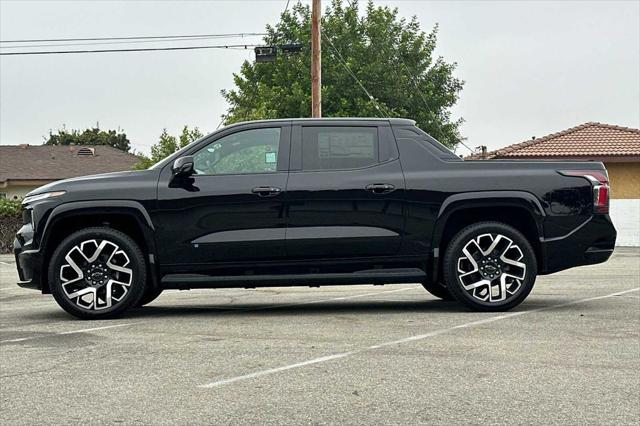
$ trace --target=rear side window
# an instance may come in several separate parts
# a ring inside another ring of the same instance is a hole
[[[376,127],[321,127],[303,127],[302,160],[302,170],[339,170],[360,168],[378,164],[379,152],[379,139]]]

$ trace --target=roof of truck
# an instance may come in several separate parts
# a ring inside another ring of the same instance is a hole
[[[259,120],[239,122],[231,125],[237,125],[246,123],[279,122],[285,122],[289,121],[296,122],[305,122],[328,121],[367,121],[378,122],[385,121],[395,125],[415,125],[415,120],[404,118],[388,118],[366,117],[324,117],[322,118],[287,118],[277,119]]]

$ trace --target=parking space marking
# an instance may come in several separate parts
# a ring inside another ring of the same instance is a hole
[[[522,311],[507,313],[457,325],[452,327],[440,329],[427,333],[408,337],[392,341],[384,342],[356,350],[329,355],[275,368],[258,371],[251,373],[221,380],[197,386],[200,388],[214,388],[237,382],[265,376],[292,369],[299,368],[359,354],[367,351],[379,349],[385,347],[422,340],[440,335],[461,329],[469,328],[489,323],[520,316],[597,300],[620,296],[639,291],[640,287],[635,288],[602,296],[587,298],[545,307]]]
[[[60,332],[54,334],[56,335],[67,335],[88,332],[96,331],[115,328],[120,327],[131,326],[137,323],[126,323],[124,324],[119,324],[107,326],[90,328],[86,329],[72,330],[74,331]],[[12,339],[4,340],[0,341],[0,344],[5,343],[12,343],[25,341],[37,339],[46,337],[50,337],[50,335],[45,336],[33,336],[21,338]]]

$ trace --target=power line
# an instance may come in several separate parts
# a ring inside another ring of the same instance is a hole
[[[156,39],[163,39],[172,38],[179,39],[200,38],[204,37],[211,38],[226,38],[250,36],[263,36],[268,34],[266,33],[248,32],[246,33],[234,33],[212,34],[186,35],[172,35],[150,36],[138,36],[116,37],[103,37],[81,38],[70,38],[48,39],[29,39],[7,40],[0,40],[0,43],[21,43],[44,42],[55,42],[78,41],[129,40]]]
[[[132,52],[166,51],[190,50],[205,49],[236,49],[245,50],[250,47],[255,47],[255,44],[237,44],[235,45],[219,45],[197,46],[164,47],[160,48],[141,48],[119,49],[78,50],[54,51],[40,51],[18,52],[4,52],[0,53],[1,56],[18,55],[34,55],[57,54],[92,53]]]
[[[78,43],[61,43],[39,44],[22,45],[4,46],[0,46],[0,49],[24,49],[40,47],[54,47],[65,46],[69,47],[80,46],[105,45],[126,44],[156,43],[186,41],[182,38],[168,38],[164,39],[134,40],[112,41],[102,41]],[[193,37],[186,40],[190,41],[218,39],[218,37],[211,37],[203,36],[201,37]]]

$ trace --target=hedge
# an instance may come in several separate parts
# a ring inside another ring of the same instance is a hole
[[[21,207],[21,200],[16,200],[0,199],[0,253],[11,253],[13,248],[13,242],[16,232],[22,226]]]

